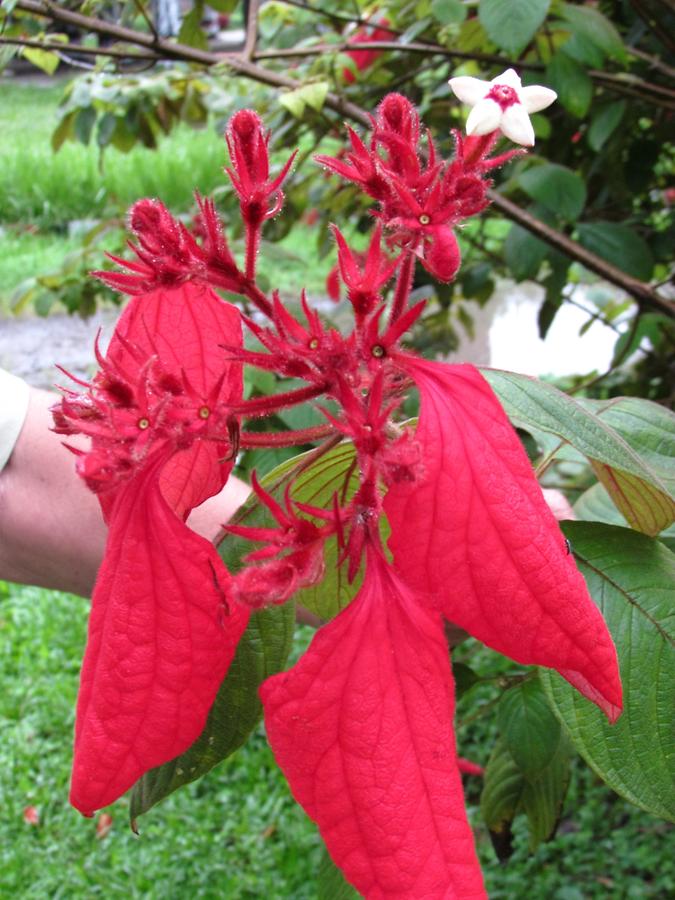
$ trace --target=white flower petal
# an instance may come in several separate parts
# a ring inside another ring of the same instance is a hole
[[[519,103],[515,103],[507,108],[502,115],[501,120],[500,127],[504,135],[514,142],[526,146],[533,146],[535,141],[534,132],[528,115],[523,105]]]
[[[457,97],[464,103],[473,106],[483,99],[489,91],[491,87],[491,83],[469,76],[459,76],[449,80],[449,85]]]
[[[548,107],[556,100],[557,96],[556,92],[551,89],[544,86],[536,85],[521,88],[520,95],[521,102],[528,114],[536,113]]]
[[[474,106],[467,120],[466,127],[466,131],[468,135],[472,135],[481,136],[493,131],[500,127],[500,121],[502,117],[502,110],[498,103],[490,99],[483,99]]]
[[[509,68],[500,75],[494,78],[491,83],[492,85],[503,84],[508,86],[520,93],[521,87],[521,79],[513,68]]]

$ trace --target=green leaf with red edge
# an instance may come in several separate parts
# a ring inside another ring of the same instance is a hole
[[[130,818],[135,829],[135,819],[177,789],[201,777],[244,744],[261,717],[262,708],[258,695],[258,688],[265,679],[283,669],[290,651],[295,619],[295,604],[291,602],[279,607],[273,607],[254,613],[238,646],[234,659],[211,708],[204,731],[194,744],[178,757],[144,774],[134,786],[130,796]]]
[[[290,484],[290,495],[293,500],[329,510],[336,491],[343,505],[352,496],[358,485],[358,473],[356,469],[353,445],[346,440],[317,458],[314,450],[295,456],[268,473],[261,481],[262,486],[281,502],[286,488]],[[326,574],[319,585],[303,589],[296,594],[297,602],[323,619],[330,619],[346,606],[355,595],[360,585],[359,576],[351,585],[347,583],[345,567],[337,565],[339,554],[336,538],[331,538],[325,544],[324,551]],[[269,526],[274,524],[270,513],[253,495],[232,519],[232,524],[251,526]],[[221,546],[221,554],[228,568],[233,572],[242,567],[242,559],[255,545],[240,537],[228,534]]]
[[[596,468],[606,486],[611,482],[612,498],[633,527],[651,535],[657,534],[675,521],[675,482],[667,474],[666,455],[675,444],[675,417],[661,406],[641,400],[629,401],[624,398],[596,405],[591,401],[578,400],[563,393],[552,385],[523,375],[497,370],[482,370],[515,425],[536,434],[540,431],[560,438],[559,449],[568,443],[588,458]]]
[[[624,693],[624,713],[612,727],[596,709],[553,672],[542,670],[540,676],[551,705],[581,756],[610,787],[629,801],[655,815],[675,822],[675,749],[672,732],[672,714],[675,707],[675,556],[663,543],[625,528],[588,522],[566,522],[562,528],[572,544],[577,562],[587,582],[591,595],[601,610],[617,647]]]
[[[594,413],[634,448],[668,492],[671,498],[675,495],[675,471],[672,462],[675,457],[675,416],[664,407],[656,403],[640,398],[621,397],[608,400],[582,400],[583,405]],[[645,486],[641,480],[622,472],[617,472],[597,460],[593,465],[600,481],[608,491],[614,503],[632,527],[654,536],[672,524],[673,518],[672,509],[655,486]],[[645,497],[644,491],[651,492],[651,497]]]
[[[619,511],[612,501],[607,491],[602,484],[596,483],[586,490],[576,501],[573,506],[574,513],[579,520],[590,521],[619,526],[628,527],[628,523],[623,515]],[[660,533],[657,538],[671,550],[675,552],[675,524]]]

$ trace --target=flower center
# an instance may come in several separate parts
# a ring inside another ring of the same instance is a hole
[[[207,419],[210,415],[210,410],[207,406],[203,406],[199,409],[198,414],[201,419]]]
[[[382,358],[385,354],[385,348],[380,345],[376,343],[371,349],[372,356],[376,358]]]
[[[428,225],[430,222],[430,218],[427,214],[423,214],[419,216],[419,220],[420,224],[424,225]]]
[[[314,350],[318,348],[319,344],[319,340],[316,338],[312,338],[309,342],[308,347],[309,345],[309,349]]]
[[[148,419],[144,417],[139,419],[137,423],[137,427],[142,430],[146,430],[149,427],[150,423]]]
[[[514,104],[519,102],[519,98],[515,89],[505,84],[495,84],[486,97],[498,103],[503,110]]]

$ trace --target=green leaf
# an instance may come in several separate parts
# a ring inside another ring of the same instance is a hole
[[[98,146],[102,148],[106,147],[111,141],[117,127],[118,117],[108,111],[101,119],[98,124],[96,138]]]
[[[569,783],[570,772],[569,759],[569,745],[566,739],[560,739],[548,765],[536,779],[528,779],[516,765],[503,739],[496,741],[485,771],[484,786],[480,803],[482,817],[487,826],[497,854],[502,861],[512,854],[512,836],[511,825],[517,814],[523,812],[527,815],[530,832],[530,850],[535,850],[539,843],[552,837],[555,831]]]
[[[583,179],[573,171],[561,165],[549,163],[532,166],[519,176],[518,182],[525,192],[533,199],[569,221],[577,220],[583,209],[586,201],[586,189]]]
[[[594,151],[599,152],[620,123],[626,108],[626,103],[623,99],[603,106],[594,116],[587,133],[587,139],[589,144]]]
[[[573,115],[578,118],[584,118],[590,106],[593,94],[593,84],[585,69],[562,50],[555,53],[546,69],[546,82],[557,92],[560,103]]]
[[[299,89],[299,94],[304,102],[319,113],[323,107],[329,88],[328,82],[322,81],[310,83]]]
[[[519,54],[529,43],[543,22],[549,9],[550,0],[511,0],[507,3],[502,0],[479,0],[479,19],[489,37],[498,47],[515,56]]]
[[[461,24],[466,19],[468,12],[466,5],[460,0],[433,0],[431,7],[431,13],[438,23],[442,25],[446,25]]]
[[[582,400],[583,405],[592,411],[633,447],[666,489],[671,497],[675,495],[675,469],[672,462],[675,457],[675,416],[666,408],[647,400],[635,398],[615,398],[608,401]],[[674,516],[672,506],[662,499],[658,490],[646,503],[645,491],[651,493],[653,489],[625,473],[607,472],[605,466],[597,462],[593,465],[600,480],[605,486],[617,507],[631,525],[653,537],[671,524]]]
[[[344,878],[340,870],[333,862],[324,846],[322,853],[317,876],[317,900],[358,900],[361,896]]]
[[[453,659],[452,664],[453,677],[455,684],[455,691],[457,699],[470,690],[475,685],[481,681],[480,676],[466,664],[455,662]]]
[[[601,483],[596,483],[582,493],[573,506],[574,512],[578,519],[620,526],[627,527],[627,521],[613,503],[607,491]]]
[[[80,109],[75,116],[73,129],[76,137],[79,142],[85,145],[89,143],[94,125],[96,121],[97,115],[96,110],[91,106]]]
[[[344,441],[312,463],[314,450],[296,456],[272,471],[261,480],[263,487],[281,501],[286,487],[290,484],[290,495],[293,500],[329,509],[336,490],[342,502],[351,497],[358,485],[358,475],[354,470],[354,452],[352,444]],[[330,619],[348,604],[358,590],[359,578],[351,586],[347,583],[344,568],[337,565],[339,553],[336,539],[332,538],[325,542],[324,551],[326,574],[319,585],[301,590],[296,596],[296,601],[323,619]],[[234,516],[232,524],[251,526],[270,526],[273,521],[267,509],[253,496]],[[235,571],[242,567],[241,557],[253,547],[249,541],[229,534],[222,542],[220,550],[228,569]]]
[[[601,711],[553,672],[541,672],[542,682],[553,708],[568,732],[576,748],[586,761],[611,788],[629,801],[655,815],[675,821],[675,748],[672,731],[672,717],[675,704],[675,612],[673,601],[673,585],[675,581],[675,555],[660,542],[624,528],[585,522],[567,522],[562,528],[574,547],[575,556],[593,597],[603,615],[617,647],[624,693],[624,712],[615,725],[609,725]]]
[[[534,779],[549,765],[557,749],[560,738],[560,726],[550,708],[543,690],[537,678],[520,683],[502,694],[498,707],[498,726],[506,746],[518,768],[529,779]]]
[[[536,278],[542,263],[548,251],[548,246],[531,232],[516,224],[512,224],[503,246],[505,260],[516,281],[520,282],[526,280]]]
[[[206,0],[206,5],[221,13],[231,13],[235,11],[240,0]]]
[[[178,37],[178,42],[198,49],[204,50],[208,50],[208,42],[207,37],[201,27],[201,22],[203,18],[203,0],[197,0],[189,13],[183,17]]]
[[[297,118],[302,118],[306,107],[309,106],[319,113],[323,107],[329,88],[328,82],[321,81],[308,83],[294,90],[283,93],[279,96],[279,101],[291,114]]]
[[[633,321],[619,336],[614,347],[612,365],[617,365],[626,360],[638,349],[645,339],[649,340],[653,346],[657,346],[665,334],[675,327],[672,318],[660,313],[640,313],[637,322]]]
[[[632,428],[628,415],[622,416],[620,426],[617,413],[613,418],[607,405],[600,407],[572,398],[551,385],[523,375],[495,370],[484,370],[484,375],[495,391],[514,424],[536,435],[538,431],[557,436],[561,447],[569,443],[598,467],[605,483],[611,478],[615,484],[618,498],[620,490],[625,496],[620,508],[634,527],[654,535],[671,524],[675,516],[672,481],[663,479],[663,466],[648,451],[662,436],[664,429],[671,435],[675,418],[666,411],[654,413],[654,435],[645,434],[644,422],[634,418]],[[650,404],[642,414],[648,416],[654,405]]]
[[[592,223],[583,223],[578,226],[578,241],[586,248],[636,278],[645,281],[651,278],[654,262],[650,248],[642,238],[628,226],[619,223],[603,221],[596,221]]]
[[[133,787],[130,799],[130,817],[132,822],[178,788],[201,777],[243,745],[261,716],[262,708],[258,695],[258,687],[268,677],[282,670],[291,648],[295,617],[295,604],[289,603],[282,606],[270,608],[254,613],[236,651],[235,657],[217,695],[202,734],[190,748],[178,757],[146,773]]]
[[[561,46],[565,54],[578,62],[585,67],[602,68],[605,59],[605,55],[601,49],[594,43],[586,37],[576,32],[570,36]],[[560,23],[563,27],[568,28],[567,23]]]
[[[295,118],[302,118],[305,108],[305,103],[301,95],[301,89],[284,92],[279,95],[279,103],[291,113]]]
[[[22,53],[24,58],[48,75],[53,75],[59,65],[60,61],[59,56],[54,52],[38,48],[24,47]]]
[[[51,136],[51,146],[54,153],[56,153],[66,141],[74,136],[74,124],[76,111],[71,111],[62,117]]]
[[[569,3],[563,3],[558,10],[559,15],[564,19],[575,35],[593,43],[607,56],[617,59],[625,59],[625,50],[623,42],[619,33],[615,27],[597,8],[586,5],[576,5]]]

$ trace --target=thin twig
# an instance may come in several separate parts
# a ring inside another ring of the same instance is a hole
[[[156,61],[162,58],[155,54],[149,54],[125,51],[114,48],[91,47],[78,44],[50,42],[21,38],[6,38],[0,37],[0,45],[10,45],[32,47],[43,50],[66,54],[76,54],[102,56],[111,58],[147,60]]]
[[[246,32],[245,43],[242,52],[243,58],[249,61],[253,59],[255,53],[258,35],[258,17],[261,0],[249,0],[248,13],[246,24]]]

